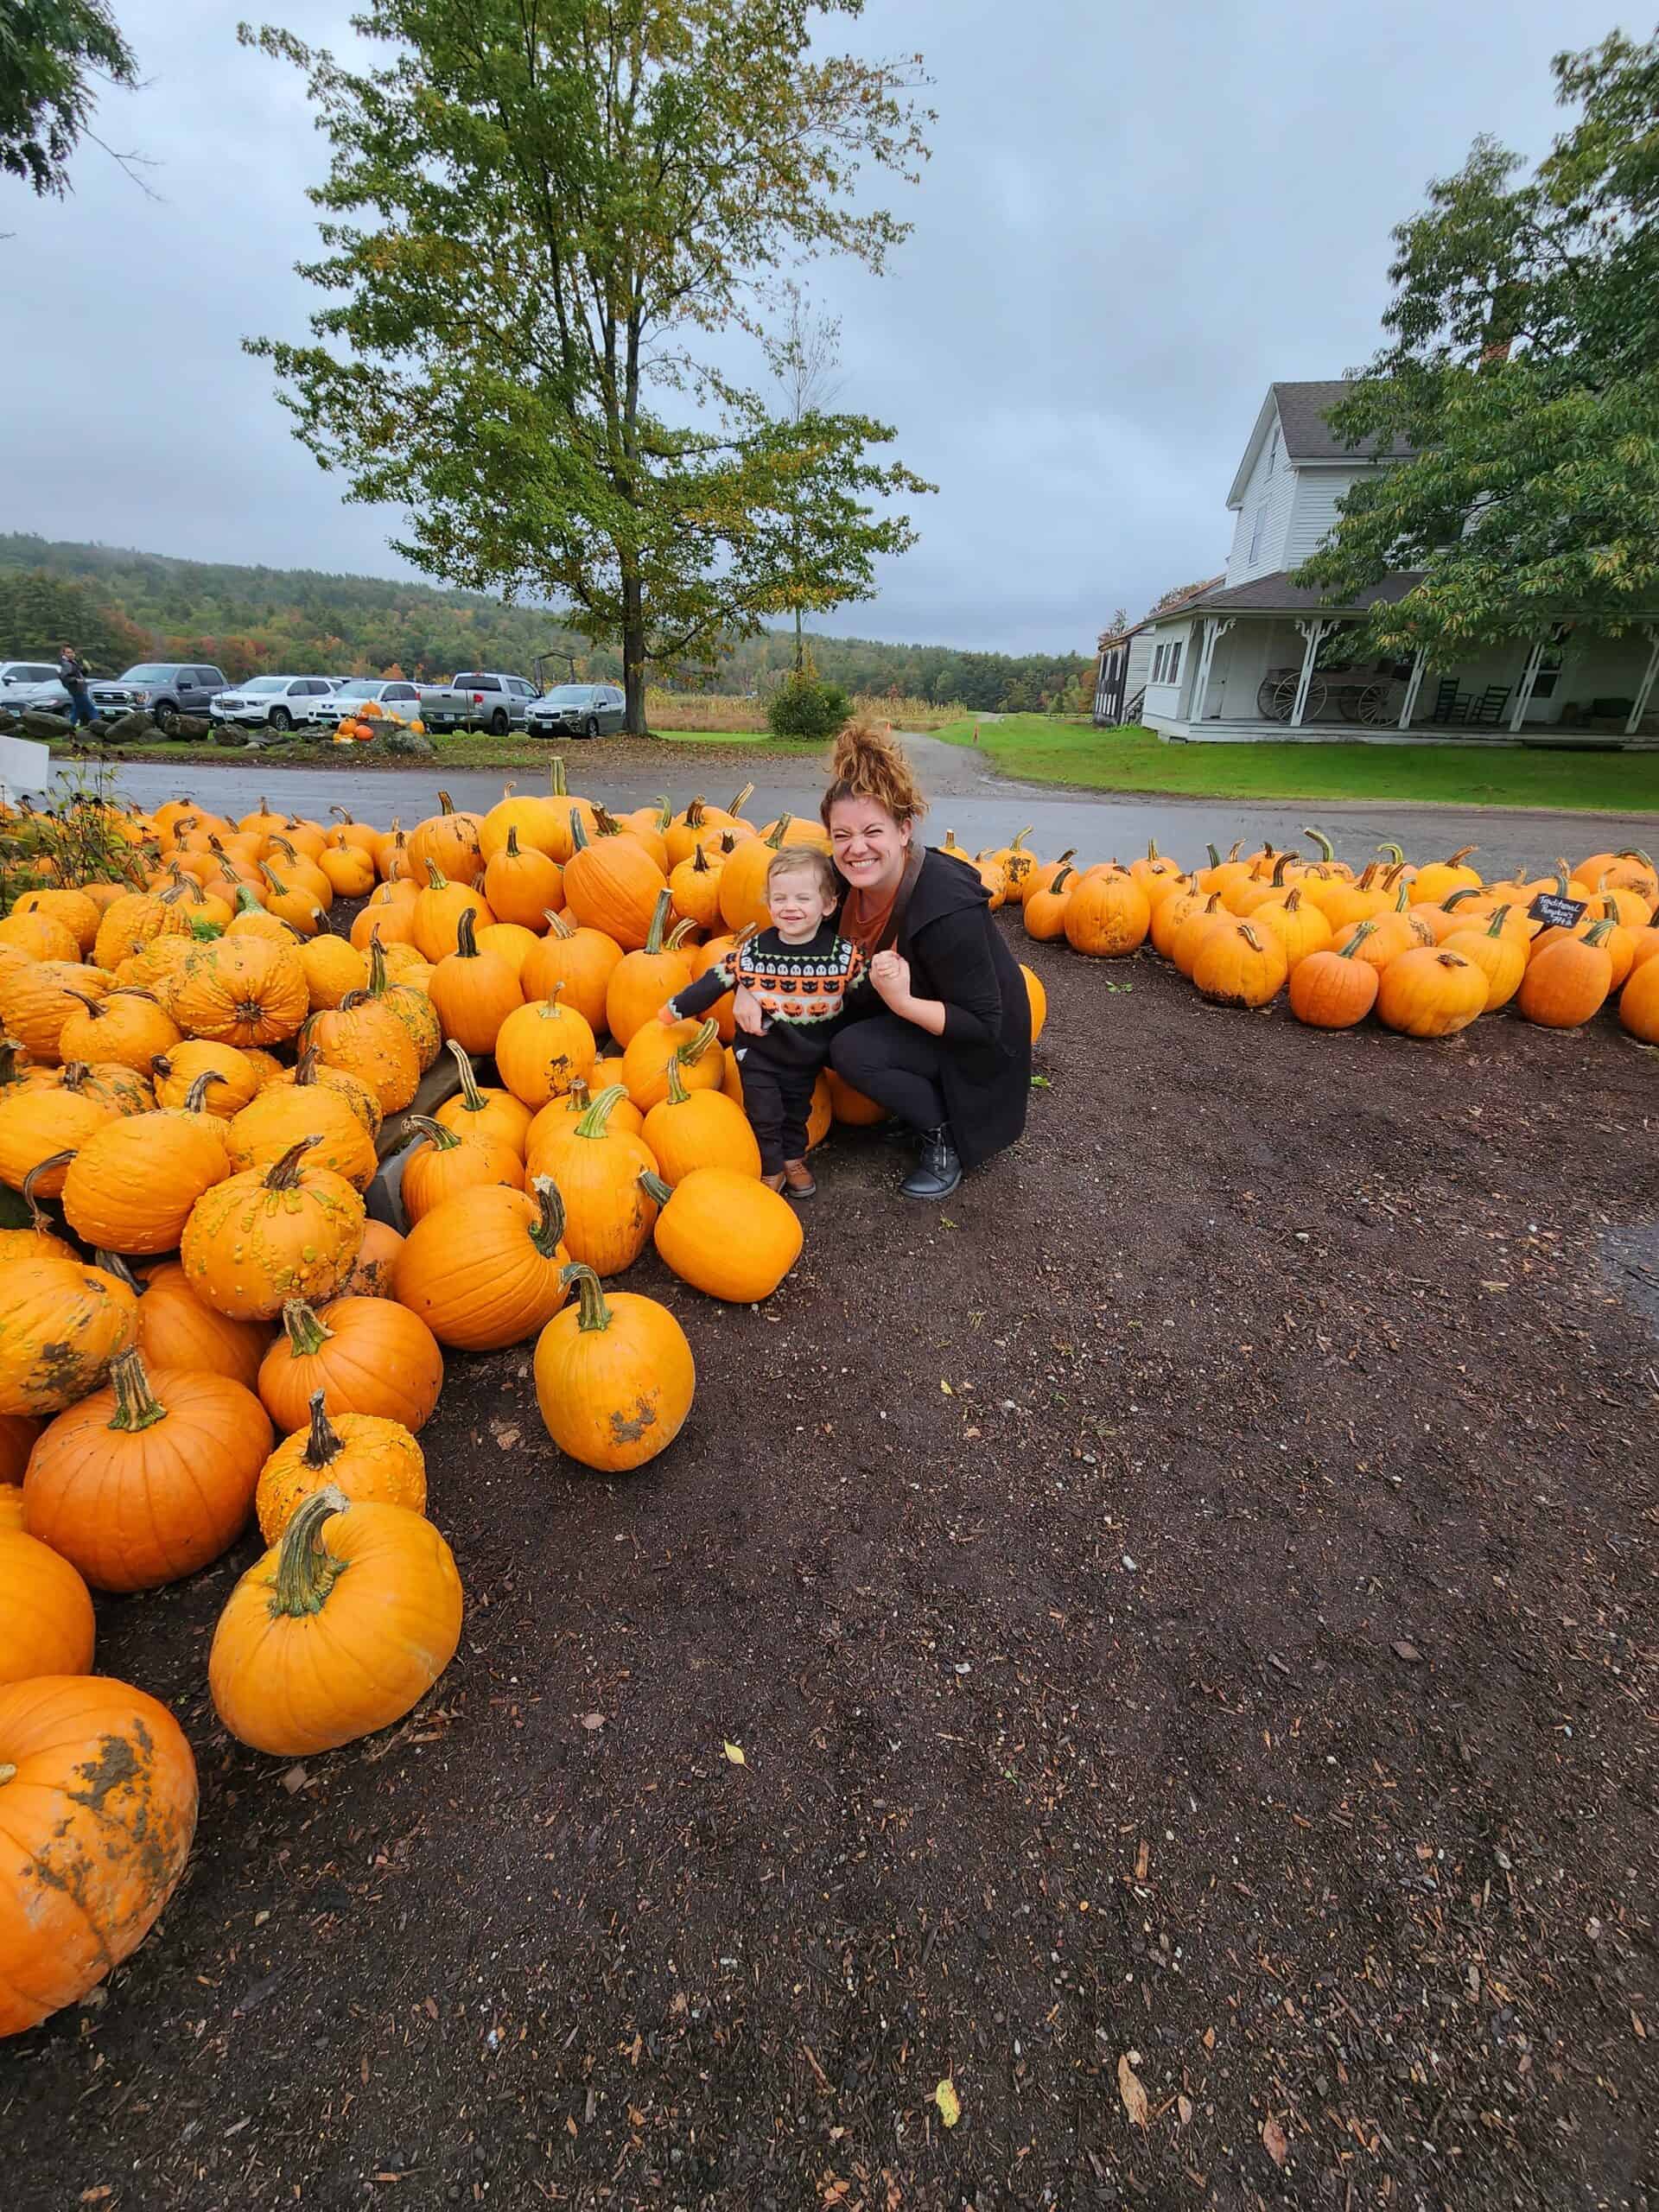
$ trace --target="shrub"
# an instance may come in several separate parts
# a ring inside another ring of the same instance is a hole
[[[775,737],[816,740],[829,738],[848,718],[852,709],[849,696],[839,684],[805,676],[789,677],[766,705],[767,727]]]

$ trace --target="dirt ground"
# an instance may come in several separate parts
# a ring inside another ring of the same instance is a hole
[[[170,1700],[200,1758],[203,1815],[190,1872],[161,1929],[94,1999],[0,2050],[6,2208],[329,2206],[977,2207],[1649,2208],[1656,2170],[1654,1558],[1659,1339],[1633,1297],[1659,1207],[1659,1065],[1608,1026],[1555,1036],[1500,1017],[1442,1046],[1212,1011],[1150,957],[1107,967],[1042,950],[1052,1004],[1027,1140],[936,1211],[892,1196],[901,1154],[877,1133],[828,1147],[802,1264],[765,1309],[716,1308],[644,1262],[631,1279],[682,1314],[701,1369],[694,1417],[664,1459],[616,1482],[572,1474],[540,1430],[524,1352],[455,1357],[424,1446],[470,1603],[461,1656],[423,1707],[391,1735],[289,1769],[229,1744],[206,1697],[205,1653],[217,1611],[254,1545],[183,1587],[101,1606],[99,1663]]]

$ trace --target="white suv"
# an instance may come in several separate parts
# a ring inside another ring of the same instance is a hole
[[[247,727],[268,727],[273,733],[285,734],[296,728],[312,728],[336,718],[334,709],[334,682],[324,677],[271,675],[255,677],[238,686],[218,693],[211,701],[210,712],[215,723],[234,723]]]

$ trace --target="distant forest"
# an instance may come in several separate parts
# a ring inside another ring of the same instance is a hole
[[[620,657],[563,629],[551,613],[469,592],[369,577],[187,561],[145,552],[0,533],[0,657],[35,656],[73,639],[99,672],[115,672],[138,658],[211,661],[236,683],[260,671],[442,677],[469,667],[531,673],[537,655],[556,654],[543,671],[550,681],[565,674],[572,655],[578,677],[620,679]],[[811,634],[808,645],[818,673],[856,693],[892,693],[984,711],[1038,709],[1075,690],[1090,662],[1079,655],[1007,655]],[[766,694],[793,664],[793,636],[779,630],[730,644],[714,675],[688,669],[670,690]]]

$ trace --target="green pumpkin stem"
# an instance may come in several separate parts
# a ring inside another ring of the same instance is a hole
[[[607,1125],[610,1115],[618,1103],[627,1096],[626,1085],[619,1083],[607,1086],[594,1096],[590,1105],[577,1121],[575,1134],[586,1138],[602,1138],[608,1134]]]
[[[369,952],[369,979],[366,995],[375,1000],[384,996],[389,987],[384,950],[380,943],[378,928],[372,929]]]
[[[658,834],[664,836],[672,821],[672,808],[668,796],[665,792],[658,797],[656,825]]]
[[[660,1207],[666,1205],[673,1195],[673,1188],[658,1173],[650,1170],[640,1171],[636,1179],[639,1186],[652,1201]]]
[[[1374,920],[1368,919],[1360,923],[1346,943],[1338,948],[1342,957],[1353,957],[1367,938],[1374,933],[1376,925]]]
[[[1458,903],[1481,895],[1477,887],[1463,886],[1453,891],[1440,902],[1442,910],[1449,913],[1453,912]]]
[[[272,1618],[300,1618],[320,1613],[346,1562],[327,1552],[322,1537],[322,1524],[334,1515],[347,1509],[348,1500],[338,1485],[327,1484],[308,1495],[296,1509],[280,1541],[274,1588],[269,1608]]]
[[[585,823],[580,808],[571,807],[569,817],[570,824],[573,853],[588,849],[589,843]]]
[[[780,815],[771,833],[763,842],[774,851],[783,848],[788,829],[793,817],[786,812]]]
[[[667,1062],[667,1103],[679,1105],[689,1102],[690,1095],[683,1081],[679,1054],[676,1052]]]
[[[712,1018],[704,1021],[693,1038],[677,1048],[672,1058],[687,1065],[696,1064],[718,1036],[718,1022]]]
[[[550,792],[553,797],[559,798],[568,796],[563,755],[556,753],[550,761]]]
[[[318,1355],[334,1334],[310,1305],[302,1298],[285,1301],[282,1313],[282,1321],[294,1357],[313,1357]]]
[[[556,1258],[564,1236],[565,1211],[560,1192],[550,1177],[538,1175],[532,1179],[531,1192],[539,1206],[539,1218],[528,1230],[532,1243],[543,1258],[550,1261]]]
[[[463,1139],[446,1126],[427,1116],[410,1113],[405,1117],[410,1126],[420,1130],[435,1149],[442,1152],[461,1147]]]
[[[568,1290],[575,1287],[578,1300],[578,1326],[582,1332],[603,1331],[610,1325],[612,1315],[599,1277],[591,1267],[581,1262],[571,1262],[562,1271],[561,1284]]]
[[[425,863],[428,878],[428,887],[434,891],[446,889],[448,885],[448,879],[442,874],[434,860],[428,858]]]
[[[112,1431],[137,1432],[154,1426],[166,1417],[166,1408],[154,1397],[140,1351],[135,1347],[119,1355],[111,1364],[110,1376],[116,1399],[116,1411],[107,1425]]]
[[[1510,906],[1506,904],[1499,906],[1494,912],[1485,934],[1495,938],[1501,937],[1503,933],[1507,918],[1511,910]]]
[[[270,1192],[296,1189],[299,1183],[303,1158],[311,1149],[323,1141],[321,1134],[314,1133],[302,1138],[289,1148],[268,1170],[264,1179],[264,1187]]]
[[[671,908],[671,894],[665,887],[657,895],[644,949],[647,955],[659,955],[664,950],[664,932]]]
[[[1396,842],[1389,841],[1379,844],[1376,849],[1378,853],[1388,857],[1395,866],[1404,866],[1405,855],[1402,845]]]
[[[1310,838],[1319,848],[1322,862],[1328,865],[1335,861],[1334,848],[1331,840],[1318,829],[1308,825],[1304,825],[1301,833]]]
[[[463,1110],[473,1114],[486,1110],[487,1103],[481,1096],[472,1061],[464,1046],[457,1039],[447,1039],[447,1048],[455,1060],[459,1072]]]
[[[1211,842],[1207,846],[1210,867],[1217,869],[1222,864],[1219,851],[1216,843]]]
[[[678,950],[696,926],[695,920],[686,918],[677,924],[665,940],[666,949],[672,950]],[[697,856],[701,859],[701,847]]]

